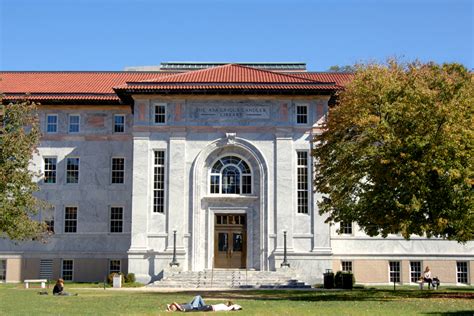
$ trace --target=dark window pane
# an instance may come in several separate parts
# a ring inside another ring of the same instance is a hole
[[[227,251],[228,249],[228,234],[226,233],[218,233],[218,251]]]

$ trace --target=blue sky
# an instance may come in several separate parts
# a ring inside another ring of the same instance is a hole
[[[328,1],[234,0],[173,1],[141,0],[0,0],[0,70],[122,70],[125,66],[156,65],[165,61],[260,61],[264,62],[291,61],[307,62],[309,70],[326,70],[332,65],[343,65],[367,61],[383,61],[388,57],[400,57],[406,60],[419,59],[423,61],[448,62],[459,62],[472,69],[474,65],[473,48],[474,0],[340,0]]]

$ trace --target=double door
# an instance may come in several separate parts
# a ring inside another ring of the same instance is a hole
[[[214,268],[246,268],[246,216],[238,214],[233,215],[225,214],[217,214],[215,217],[214,259]]]

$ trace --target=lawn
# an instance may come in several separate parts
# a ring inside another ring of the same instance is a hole
[[[84,285],[66,284],[67,291],[78,294],[78,296],[64,297],[55,297],[51,295],[38,295],[39,289],[24,289],[19,285],[0,285],[0,315],[170,315],[164,311],[166,304],[173,301],[182,302],[188,301],[196,294],[202,295],[208,303],[215,304],[230,299],[244,307],[242,311],[230,313],[237,315],[399,315],[474,315],[474,287],[446,288],[435,291],[420,291],[414,288],[403,287],[394,291],[390,288],[367,288],[350,291],[330,290],[306,291],[268,290],[176,292],[172,293],[148,292],[131,289],[124,290],[102,289],[97,285],[92,288],[85,288]],[[193,313],[194,316],[210,313]]]

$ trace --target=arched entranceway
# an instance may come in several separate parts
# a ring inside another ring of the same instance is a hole
[[[252,143],[237,137],[226,137],[213,142],[204,148],[197,157],[193,165],[193,177],[191,183],[193,196],[190,210],[191,226],[190,268],[195,271],[213,268],[246,268],[260,270],[267,269],[268,248],[267,223],[267,165],[260,151]]]

